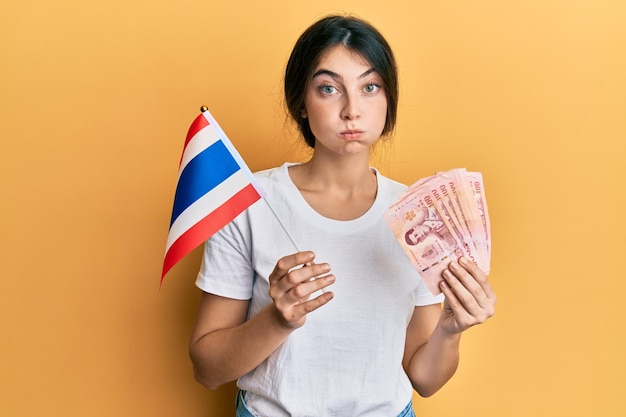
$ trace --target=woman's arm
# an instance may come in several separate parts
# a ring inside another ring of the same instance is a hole
[[[210,389],[215,389],[250,372],[280,346],[290,333],[304,324],[307,314],[327,303],[333,296],[331,292],[327,292],[313,299],[309,300],[311,294],[331,284],[334,280],[334,276],[330,275],[311,281],[311,278],[327,273],[330,267],[326,264],[311,264],[315,256],[310,252],[302,252],[280,259],[270,277],[270,296],[275,301],[246,322],[249,301],[230,299],[207,293],[202,294],[197,318],[190,342],[190,355],[194,368],[195,379]],[[305,265],[300,268],[295,268],[300,265]]]
[[[439,305],[416,307],[408,327],[403,365],[417,392],[424,397],[434,394],[455,374],[459,361],[459,349],[461,334],[471,326],[482,323],[494,314],[496,298],[485,275],[476,265],[461,257],[460,264],[453,261],[443,274],[442,289],[446,298],[442,310]]]

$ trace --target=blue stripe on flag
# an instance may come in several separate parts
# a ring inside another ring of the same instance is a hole
[[[223,142],[219,140],[197,155],[185,166],[180,176],[175,195],[174,204],[170,226],[181,213],[198,199],[210,191],[240,169],[240,167],[226,147]]]

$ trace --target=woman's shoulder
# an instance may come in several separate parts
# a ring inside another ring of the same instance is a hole
[[[254,172],[254,178],[256,182],[256,186],[260,189],[261,193],[266,196],[270,196],[274,200],[278,200],[291,199],[295,198],[294,194],[298,193],[297,189],[290,178],[288,168],[296,163],[286,162],[283,165]]]
[[[256,181],[262,186],[270,186],[273,184],[278,184],[286,182],[288,179],[288,166],[293,164],[291,163],[284,163],[283,165],[266,169],[261,170],[254,172],[254,176]]]
[[[296,164],[293,162],[286,162],[283,164],[275,167],[263,169],[254,172],[254,176],[259,179],[270,178],[275,178],[278,176],[283,175],[287,173],[287,168],[292,165]]]
[[[387,190],[389,195],[393,198],[396,198],[403,194],[409,187],[407,185],[392,179],[382,174],[377,170],[376,171],[378,179],[379,188]]]

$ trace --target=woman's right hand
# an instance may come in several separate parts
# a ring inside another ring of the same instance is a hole
[[[328,291],[310,300],[312,294],[329,286],[335,281],[334,275],[329,274],[330,266],[326,263],[317,264],[313,263],[315,256],[314,252],[305,251],[286,256],[279,260],[269,278],[269,295],[273,299],[280,324],[290,329],[300,328],[306,322],[306,315],[329,302],[333,297],[333,293]]]

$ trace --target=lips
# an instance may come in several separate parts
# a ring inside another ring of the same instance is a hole
[[[347,130],[340,132],[340,137],[344,138],[345,139],[356,139],[360,138],[363,134],[364,132],[360,130]]]

